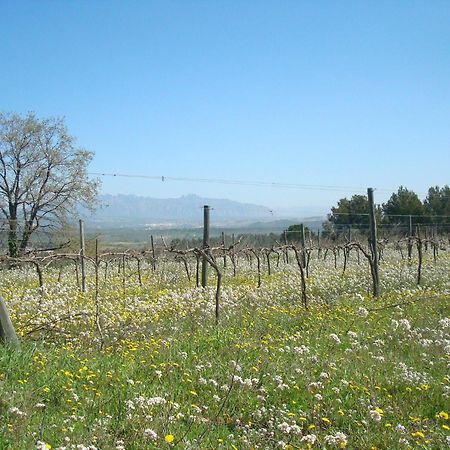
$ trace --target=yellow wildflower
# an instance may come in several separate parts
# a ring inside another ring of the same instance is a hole
[[[170,444],[171,443],[174,441],[174,436],[171,434],[169,434],[165,436],[165,441]]]

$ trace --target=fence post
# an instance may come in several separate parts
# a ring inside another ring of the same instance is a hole
[[[226,253],[224,249],[223,254],[223,265],[225,269],[227,266]],[[225,237],[224,232],[221,233],[222,243],[222,247],[225,248]]]
[[[289,264],[289,258],[287,246],[288,241],[287,240],[287,230],[284,230],[283,236],[284,238],[284,245],[286,246],[285,251],[285,260],[286,264]]]
[[[0,296],[0,341],[4,344],[9,345],[15,347],[19,347],[19,341],[16,334],[14,327],[10,318],[8,310],[4,299]]]
[[[79,219],[80,242],[80,256],[81,276],[82,292],[85,293],[86,291],[86,282],[85,261],[85,244],[84,227],[84,223],[82,219]]]
[[[380,293],[379,280],[378,252],[377,233],[375,212],[373,194],[373,188],[368,188],[367,191],[368,195],[369,213],[370,239],[369,240],[372,257],[371,266],[373,282],[373,296],[378,297]]]
[[[321,254],[321,232],[320,227],[317,231],[317,238],[318,254],[318,258]]]
[[[412,249],[413,245],[412,244],[413,230],[412,219],[412,215],[409,215],[409,226],[408,245],[408,259],[411,259],[412,255]]]
[[[154,272],[156,270],[156,266],[155,253],[154,242],[153,235],[151,235],[150,238],[151,242],[152,258],[152,268]]]
[[[303,223],[301,223],[300,226],[300,241],[302,250],[301,255],[301,259],[302,267],[305,268],[306,268],[306,264],[305,245],[305,228]]]
[[[208,205],[204,205],[203,210],[204,208],[204,217],[203,240],[203,248],[207,253],[209,245],[209,237],[210,215],[210,208]],[[202,256],[202,286],[204,289],[207,285],[208,268],[208,264],[206,256]]]

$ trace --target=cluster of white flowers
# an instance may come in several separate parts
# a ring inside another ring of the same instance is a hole
[[[381,421],[382,417],[382,414],[377,410],[372,410],[371,409],[370,414],[371,419],[378,422]]]
[[[43,441],[38,440],[36,443],[36,445],[35,449],[38,450],[47,450],[51,448],[51,446]]]
[[[277,427],[282,433],[287,434],[300,435],[301,433],[301,429],[298,425],[294,424],[289,424],[286,422],[281,422]]]
[[[369,313],[369,312],[366,308],[362,307],[359,307],[357,311],[358,316],[365,318],[368,317]]]
[[[148,428],[144,430],[143,435],[144,439],[148,440],[153,441],[158,439],[158,434],[153,430],[149,428]]]
[[[251,388],[255,386],[259,383],[259,379],[257,378],[247,378],[243,379],[242,377],[236,375],[234,376],[233,377],[233,383],[237,384],[245,388]]]
[[[318,382],[313,382],[309,383],[307,387],[310,392],[313,392],[318,390],[322,390],[324,387],[323,383],[320,381],[316,381]]]
[[[406,331],[410,331],[412,327],[408,319],[403,318],[399,320],[398,324],[400,328]]]
[[[336,434],[332,435],[326,435],[324,438],[325,443],[329,445],[338,446],[343,446],[347,445],[348,441],[348,439],[346,435],[345,434],[341,432],[337,432]]]
[[[124,444],[125,444],[123,440],[118,440],[117,442],[116,440],[116,445],[115,450],[126,450]]]
[[[301,442],[305,442],[305,443],[310,445],[314,445],[317,440],[317,436],[314,434],[309,434],[307,435],[306,435],[301,438]]]
[[[300,345],[302,346],[297,346],[293,348],[294,352],[301,355],[305,354],[309,354],[310,353],[310,349],[306,346],[304,345]]]
[[[341,341],[338,335],[334,334],[336,333],[331,333],[329,336],[330,339],[335,342],[339,344],[340,342],[341,344]]]
[[[239,372],[243,369],[242,368],[241,365],[236,362],[237,361],[231,360],[230,362],[230,366],[234,371]]]
[[[90,445],[86,446],[83,444],[74,444],[76,445],[72,445],[69,447],[63,446],[55,448],[55,450],[69,450],[70,447],[70,450],[100,450],[94,445]],[[38,441],[41,445],[44,445],[44,447],[36,447],[36,450],[48,450],[52,448],[50,445],[44,442]]]
[[[400,372],[400,376],[403,381],[407,381],[409,383],[418,385],[419,384],[425,384],[429,382],[429,378],[427,374],[415,371],[415,370],[408,366],[404,363],[400,362],[397,367]]]
[[[274,382],[277,384],[277,389],[281,390],[288,389],[289,387],[289,385],[285,383],[282,377],[278,375],[277,375],[273,377]]]
[[[27,415],[27,414],[19,409],[20,408],[14,407],[10,407],[8,411],[9,413],[18,417],[26,417]]]

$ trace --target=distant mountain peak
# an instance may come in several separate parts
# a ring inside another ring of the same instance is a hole
[[[258,220],[268,220],[271,216],[270,208],[264,206],[247,203],[243,203],[227,199],[207,198],[189,193],[176,198],[168,198],[164,199],[141,196],[130,194],[102,194],[99,199],[100,206],[94,214],[90,215],[84,212],[86,220],[115,222],[115,220],[129,223],[135,221],[157,222],[200,223],[203,217],[199,208],[204,205],[212,206],[212,219],[217,222],[230,221],[248,222]]]

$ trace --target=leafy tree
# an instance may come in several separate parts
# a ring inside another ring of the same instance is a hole
[[[328,220],[324,224],[325,235],[339,234],[350,227],[357,228],[368,229],[369,223],[369,217],[368,213],[369,209],[368,197],[365,195],[353,195],[350,199],[344,198],[339,200],[337,206],[331,208],[331,214],[328,215]],[[377,223],[381,218],[381,208],[377,206],[375,211]]]
[[[77,204],[81,203],[88,207],[92,207],[98,188],[98,181],[88,180],[87,167],[93,156],[91,152],[75,147],[75,139],[69,134],[63,119],[59,118],[38,119],[32,112],[24,116],[13,114],[0,114],[0,218],[2,215],[8,230],[9,256],[19,256],[23,254],[33,233],[38,229],[47,228],[64,223]]]
[[[424,207],[421,201],[415,192],[411,191],[401,185],[396,193],[393,193],[387,202],[383,204],[382,208],[383,214],[383,221],[386,223],[407,225],[409,222],[409,215],[415,216],[414,221],[418,220],[417,216],[422,216],[424,213]]]
[[[301,224],[293,224],[295,225],[290,225],[286,231],[286,238],[288,242],[288,243],[295,242],[299,242],[301,239]],[[304,225],[304,231],[306,240],[310,235],[310,237],[314,237],[315,235],[313,231],[308,227]],[[284,244],[284,231],[283,233],[280,237],[280,242]]]
[[[447,184],[444,187],[440,188],[437,186],[429,188],[427,197],[424,202],[424,206],[425,212],[430,222],[435,223],[445,223],[450,221],[450,188]]]

